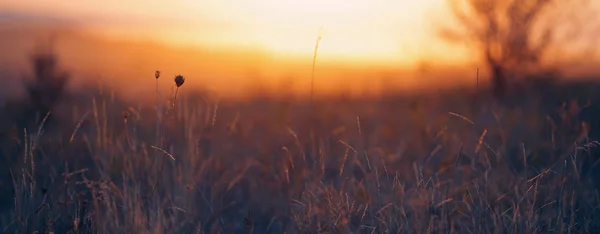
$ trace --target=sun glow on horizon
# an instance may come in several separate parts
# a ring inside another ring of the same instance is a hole
[[[239,0],[183,0],[170,2],[157,0],[139,1],[135,0],[94,2],[68,2],[53,0],[33,0],[27,3],[14,2],[1,4],[9,11],[65,18],[80,24],[85,28],[105,34],[128,39],[158,40],[173,45],[189,45],[222,48],[234,48],[255,49],[265,51],[278,58],[294,58],[311,59],[319,32],[322,32],[317,56],[322,60],[357,61],[385,64],[409,64],[427,57],[435,56],[442,59],[445,54],[449,54],[447,48],[439,45],[431,27],[431,10],[440,10],[445,0]]]
[[[421,42],[426,41],[427,28],[423,18],[426,10],[438,0],[417,1],[401,0],[394,1],[390,0],[280,0],[234,1],[223,1],[224,8],[237,18],[245,20],[242,36],[237,43],[245,43],[259,47],[278,55],[310,57],[313,53],[317,38],[319,34],[323,37],[319,44],[318,53],[320,58],[327,59],[356,59],[368,61],[407,62],[414,59],[414,54],[419,53],[414,47]],[[224,39],[219,43],[226,43]]]

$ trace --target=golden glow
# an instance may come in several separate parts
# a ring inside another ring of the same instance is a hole
[[[275,53],[296,56],[312,56],[317,36],[322,27],[322,38],[319,48],[319,57],[327,59],[338,58],[405,62],[412,59],[410,55],[416,53],[407,49],[426,39],[427,30],[424,17],[427,9],[437,1],[433,0],[420,1],[404,0],[260,0],[258,1],[227,1],[223,2],[224,9],[230,9],[230,12],[241,19],[245,19],[245,27],[242,34],[242,40],[269,50]]]
[[[454,85],[459,79],[471,85],[475,68],[483,67],[468,41],[461,45],[445,43],[436,33],[436,26],[444,25],[453,19],[445,7],[446,0],[172,0],[83,0],[77,1],[55,0],[29,0],[25,1],[0,1],[0,31],[13,26],[14,30],[5,31],[0,39],[0,51],[10,51],[0,54],[0,61],[12,69],[26,65],[26,58],[36,38],[57,26],[66,26],[76,32],[60,38],[58,48],[63,65],[79,77],[113,77],[116,83],[132,82],[139,89],[142,82],[158,68],[166,75],[184,74],[192,78],[185,82],[190,86],[214,88],[230,95],[238,95],[260,83],[265,83],[273,89],[306,94],[312,85],[312,60],[316,39],[322,26],[322,39],[319,46],[314,93],[322,94],[344,89],[369,90],[392,86],[408,89],[418,86],[435,88],[445,83]],[[30,27],[35,34],[28,34],[23,21],[36,22],[38,27]],[[148,82],[148,90],[154,90],[154,82]],[[134,77],[138,79],[119,79],[122,77]],[[79,33],[81,29],[93,33]],[[16,24],[6,23],[6,18]]]
[[[375,4],[362,0],[313,0],[305,1],[285,0],[281,1],[275,0],[263,0],[258,4],[250,5],[249,10],[257,24],[262,25],[263,32],[253,35],[254,39],[266,48],[280,53],[311,54],[321,27],[323,39],[320,45],[319,51],[321,55],[380,57],[399,57],[399,46],[401,42],[396,34],[394,36],[394,29],[382,30],[389,25],[384,25],[377,19],[379,13]]]
[[[376,62],[403,63],[411,62],[431,55],[435,41],[428,17],[433,17],[432,10],[439,10],[445,0],[249,0],[191,0],[169,1],[145,0],[68,1],[54,0],[33,0],[0,3],[0,8],[15,12],[64,18],[111,35],[125,35],[129,38],[160,40],[176,44],[208,45],[213,46],[258,49],[267,50],[277,56],[311,58],[320,27],[323,37],[319,49],[319,59],[345,59]]]

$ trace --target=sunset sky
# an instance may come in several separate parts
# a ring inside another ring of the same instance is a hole
[[[311,57],[321,26],[323,38],[319,50],[319,56],[324,59],[330,58],[357,59],[366,61],[400,63],[413,61],[424,56],[447,54],[448,48],[439,43],[432,34],[433,19],[444,13],[444,0],[247,0],[185,0],[173,1],[141,0],[69,1],[45,0],[30,0],[26,1],[3,1],[0,6],[3,11],[23,17],[41,20],[52,20],[77,24],[93,31],[113,36],[125,37],[131,39],[151,39],[178,45],[205,45],[232,48],[245,48],[266,50],[275,55]]]
[[[451,86],[459,82],[473,84],[475,69],[486,68],[474,49],[474,42],[462,39],[449,43],[440,37],[439,29],[445,26],[453,26],[454,18],[448,9],[448,0],[177,0],[83,0],[77,1],[61,0],[0,1],[0,27],[4,35],[0,39],[0,50],[7,53],[0,54],[0,74],[11,74],[4,77],[14,77],[27,69],[27,57],[41,36],[35,33],[48,29],[50,33],[59,26],[75,30],[59,40],[58,47],[62,65],[77,77],[117,79],[121,77],[133,77],[141,79],[159,69],[170,75],[182,73],[194,78],[189,80],[188,84],[196,83],[198,87],[210,86],[236,94],[245,87],[268,82],[273,90],[284,84],[288,93],[293,85],[297,92],[304,93],[311,85],[313,52],[317,38],[322,32],[322,39],[319,46],[315,85],[320,92],[349,88],[377,90],[392,83],[398,88]],[[565,72],[586,73],[597,70],[596,60],[588,53],[574,60],[563,50],[546,54],[545,58],[569,60],[562,67]],[[565,16],[576,20],[577,27],[589,25],[590,18],[577,19],[572,16],[595,16],[576,10],[568,11],[556,4],[553,9],[570,15]],[[555,1],[595,12],[600,8],[600,1],[589,0],[593,5],[582,6],[566,1]],[[578,35],[590,45],[595,43],[599,31],[593,35],[588,32]],[[577,47],[577,41],[567,39],[568,43],[556,43],[560,47]],[[140,80],[126,79],[138,84]],[[574,28],[568,23],[562,27]],[[147,88],[153,90],[152,81]],[[590,47],[581,47],[586,52]],[[382,86],[384,78],[388,84]]]

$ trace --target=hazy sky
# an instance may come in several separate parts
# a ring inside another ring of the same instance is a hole
[[[456,44],[445,43],[436,30],[451,23],[454,18],[447,12],[446,0],[175,0],[0,0],[0,27],[11,25],[20,30],[19,22],[46,23],[57,25],[76,26],[96,35],[84,34],[88,37],[61,38],[61,61],[71,72],[80,73],[82,77],[93,77],[98,74],[104,77],[145,77],[159,68],[167,74],[184,73],[200,86],[210,85],[225,90],[237,90],[243,80],[249,85],[256,84],[257,77],[276,85],[294,80],[294,86],[301,92],[310,87],[313,52],[316,40],[322,26],[322,40],[319,47],[316,73],[319,90],[336,89],[343,83],[352,83],[359,88],[369,88],[367,83],[373,83],[373,87],[379,87],[377,80],[392,77],[397,86],[406,87],[413,85],[429,86],[456,83],[460,78],[471,85],[476,68],[486,68],[473,49],[473,42],[466,40]],[[0,38],[0,50],[9,52],[0,55],[0,61],[14,73],[16,61],[26,65],[29,48],[24,39],[33,40],[34,35],[8,35]],[[580,26],[590,25],[588,20],[596,16],[570,10],[555,5],[554,10],[583,17],[577,22]],[[572,65],[582,62],[580,58],[562,66],[572,71],[589,71]],[[128,41],[121,44],[97,39],[96,34]],[[566,52],[553,52],[545,57],[570,60]],[[182,48],[161,47],[147,41],[159,41]],[[572,47],[577,42],[569,39],[567,43],[558,43],[559,47]],[[594,44],[598,34],[581,34]],[[191,50],[188,45],[203,46],[200,50]],[[555,1],[561,3],[582,7],[567,1]],[[222,50],[212,51],[205,48],[227,49],[227,53]],[[599,6],[600,1],[588,0]],[[150,82],[148,88],[153,89],[154,82]],[[12,20],[15,24],[1,24]],[[587,10],[599,8],[584,6]],[[594,60],[586,54],[585,60]],[[143,44],[137,40],[147,40]]]
[[[145,39],[158,40],[179,44],[200,44],[216,46],[257,48],[268,50],[276,54],[303,56],[312,56],[315,43],[321,25],[323,38],[319,50],[320,57],[342,57],[394,62],[412,61],[417,57],[424,57],[435,51],[447,50],[432,37],[432,18],[443,14],[444,0],[248,0],[183,0],[173,1],[141,0],[68,1],[60,0],[32,0],[22,1],[11,0],[0,2],[0,9],[12,14],[43,19],[61,20],[79,24],[93,31],[135,39]]]

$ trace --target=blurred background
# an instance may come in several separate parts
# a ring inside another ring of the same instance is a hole
[[[0,2],[0,79],[3,97],[24,94],[19,79],[29,74],[29,57],[40,47],[50,47],[58,57],[60,65],[74,76],[69,85],[76,88],[86,84],[95,85],[101,80],[119,90],[126,86],[129,94],[153,90],[153,82],[138,81],[152,79],[153,70],[161,70],[166,75],[186,74],[190,86],[214,88],[223,96],[243,96],[256,86],[273,91],[306,95],[310,86],[315,45],[320,35],[315,72],[315,95],[322,95],[342,92],[363,95],[393,90],[412,91],[428,88],[438,89],[458,84],[476,86],[476,70],[480,69],[481,82],[487,82],[492,76],[491,64],[497,63],[507,68],[517,63],[524,67],[534,63],[538,72],[542,66],[547,70],[560,71],[563,77],[571,79],[595,77],[598,60],[596,44],[600,29],[596,15],[600,8],[600,3],[591,0],[529,1],[433,0],[416,1],[402,0],[318,0],[296,1],[292,0],[158,1],[82,1],[74,2],[42,0]],[[137,84],[132,90],[127,84]]]

